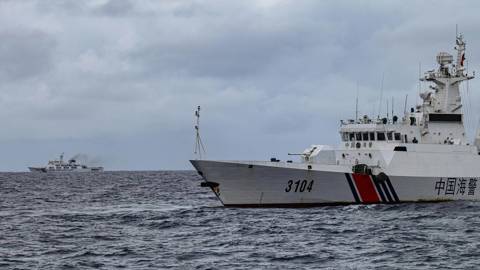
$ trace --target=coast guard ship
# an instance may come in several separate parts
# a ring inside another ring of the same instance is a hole
[[[40,172],[44,173],[51,172],[103,172],[104,168],[102,167],[90,167],[86,165],[78,163],[76,159],[74,158],[69,159],[68,162],[63,161],[64,153],[62,153],[58,160],[49,160],[47,166],[41,167],[29,167],[30,172]]]
[[[339,131],[342,143],[336,148],[325,145],[312,145],[301,154],[299,162],[285,162],[274,159],[267,161],[227,161],[198,159],[190,161],[204,180],[202,185],[210,188],[225,206],[247,207],[296,206],[309,206],[329,204],[366,204],[435,201],[466,200],[480,200],[479,184],[480,174],[480,135],[477,134],[474,142],[467,141],[460,89],[461,83],[474,78],[474,74],[469,76],[465,67],[465,42],[462,35],[456,35],[456,62],[453,55],[441,51],[436,57],[438,68],[427,72],[419,79],[430,85],[427,91],[420,94],[421,104],[405,112],[403,117],[382,118],[372,119],[367,116],[353,120],[341,121]]]

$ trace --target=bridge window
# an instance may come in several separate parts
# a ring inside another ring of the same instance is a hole
[[[393,140],[393,132],[387,132],[387,137],[389,141]]]
[[[401,134],[399,133],[394,133],[394,139],[398,141],[402,140],[401,139]]]
[[[377,132],[377,140],[380,141],[385,141],[385,133],[381,132]]]
[[[368,141],[369,140],[368,136],[368,132],[364,132],[363,134],[362,132],[363,141]]]
[[[354,138],[354,133],[349,133],[349,139],[350,141],[354,141],[355,137]]]
[[[361,141],[362,139],[362,134],[360,133],[355,133],[356,135],[356,139],[357,141]]]
[[[369,136],[371,141],[375,141],[375,133],[373,132],[368,133],[371,134]]]
[[[342,141],[348,141],[348,133],[344,133],[346,132],[342,133]]]

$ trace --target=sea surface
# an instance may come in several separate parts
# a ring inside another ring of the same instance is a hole
[[[472,202],[425,203],[419,204],[334,206],[298,209],[275,208],[271,209],[246,209],[224,208],[209,190],[199,186],[200,178],[192,171],[158,171],[154,172],[120,172],[65,174],[0,173],[0,269],[476,269],[480,268],[480,203]]]

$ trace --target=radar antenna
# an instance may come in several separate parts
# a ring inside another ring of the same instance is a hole
[[[195,127],[196,135],[196,140],[194,152],[195,155],[198,155],[198,159],[202,159],[202,151],[204,155],[205,153],[206,155],[206,151],[203,143],[200,136],[200,111],[201,107],[199,106],[198,105],[196,112],[195,110],[196,123]]]

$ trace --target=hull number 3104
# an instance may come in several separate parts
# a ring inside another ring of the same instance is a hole
[[[311,192],[313,185],[314,181],[313,180],[309,181],[305,180],[299,180],[294,182],[293,180],[289,180],[285,189],[285,192],[304,192],[306,191]]]

